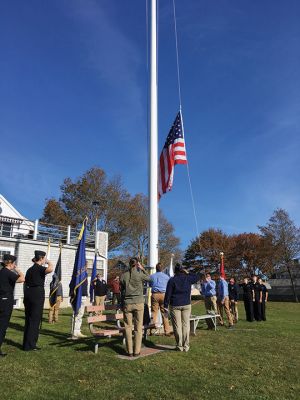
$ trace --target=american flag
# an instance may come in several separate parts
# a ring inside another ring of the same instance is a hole
[[[167,137],[166,141],[160,156],[158,172],[158,197],[160,198],[163,194],[172,189],[174,172],[174,166],[177,164],[187,164],[185,145],[183,134],[181,111],[179,111]]]

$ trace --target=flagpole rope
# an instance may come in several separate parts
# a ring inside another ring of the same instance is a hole
[[[178,43],[177,24],[176,17],[176,13],[175,0],[173,0],[173,6],[174,22],[175,38],[176,54],[177,68],[177,72],[178,90],[179,101],[180,111],[182,106],[181,97],[181,92],[180,75],[179,58]]]
[[[196,210],[193,192],[191,180],[189,167],[189,163],[186,164],[187,168],[187,173],[190,191],[191,198],[193,211],[195,223],[196,230],[196,234],[198,239],[198,241],[200,236],[199,233],[198,224]],[[185,139],[184,124],[181,110],[180,110],[182,126],[183,136],[185,141]],[[187,148],[186,150],[186,155],[187,153]],[[199,245],[200,247],[200,243],[199,241]],[[188,157],[187,158],[188,160]]]
[[[146,106],[147,104],[146,117],[147,125],[146,129],[147,139],[147,153],[149,158],[150,135],[149,134],[149,23],[148,4],[148,0],[145,0],[146,4],[146,11],[145,15],[146,19]],[[149,165],[149,161],[148,159],[148,163]]]
[[[182,125],[183,135],[183,136],[185,140],[184,126],[182,114],[182,104],[181,93],[180,72],[179,60],[178,39],[177,26],[176,13],[175,0],[173,0],[173,7],[174,23],[175,39],[176,53],[177,71],[178,89],[179,105]],[[189,167],[189,163],[187,163],[187,173],[190,191],[191,198],[194,217],[195,222],[196,232],[197,238],[199,242],[199,248],[200,246],[200,238],[198,224],[195,204],[192,186]]]

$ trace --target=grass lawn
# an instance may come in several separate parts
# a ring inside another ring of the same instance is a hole
[[[300,366],[300,306],[293,303],[267,303],[267,322],[245,323],[243,304],[239,303],[240,319],[234,331],[221,327],[215,332],[205,330],[206,326],[202,325],[197,331],[197,336],[191,338],[191,350],[187,353],[167,351],[132,361],[122,360],[115,356],[123,350],[121,339],[104,339],[97,355],[94,355],[92,338],[75,341],[68,340],[70,324],[71,309],[61,309],[59,324],[50,325],[44,320],[38,344],[43,349],[39,352],[22,352],[21,347],[24,322],[24,311],[14,311],[3,348],[8,353],[7,357],[0,359],[0,400],[15,399],[53,399],[57,400],[72,399],[199,399],[250,399],[257,400],[261,399],[284,400],[300,399],[300,384],[299,380]],[[151,342],[170,345],[174,344],[174,338],[160,337],[149,337]],[[203,314],[205,306],[201,303],[193,306],[193,314]],[[82,331],[88,335],[87,323]]]

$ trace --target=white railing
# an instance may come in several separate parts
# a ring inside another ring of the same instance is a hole
[[[78,238],[81,227],[75,228],[68,226],[62,226],[45,223],[38,220],[33,221],[13,218],[0,216],[0,237],[8,237],[17,239],[34,240],[46,242],[50,241],[53,243],[59,243],[73,245],[78,245]],[[95,236],[94,232],[87,232],[86,239],[86,247],[95,247]]]

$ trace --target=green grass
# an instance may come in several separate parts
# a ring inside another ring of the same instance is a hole
[[[24,320],[24,311],[14,311],[3,349],[8,353],[7,357],[0,359],[0,400],[16,399],[55,399],[59,400],[68,399],[198,399],[252,399],[293,400],[300,399],[300,390],[299,377],[300,367],[299,356],[300,352],[299,337],[300,326],[299,319],[299,305],[292,303],[267,303],[267,322],[250,323],[244,322],[243,306],[240,302],[240,320],[235,330],[230,331],[222,327],[217,332],[207,331],[204,326],[197,330],[197,337],[191,337],[191,349],[189,353],[182,353],[167,351],[132,361],[122,360],[115,356],[123,350],[121,341],[114,339],[104,339],[97,355],[93,355],[93,341],[91,337],[77,342],[68,340],[70,324],[70,310],[61,310],[60,321],[57,325],[50,325],[44,320],[38,345],[42,347],[41,352],[23,352],[21,348]],[[151,343],[173,344],[175,338],[157,337],[150,337]],[[203,303],[193,306],[193,314],[204,313]],[[88,334],[88,329],[85,322],[84,332]]]

